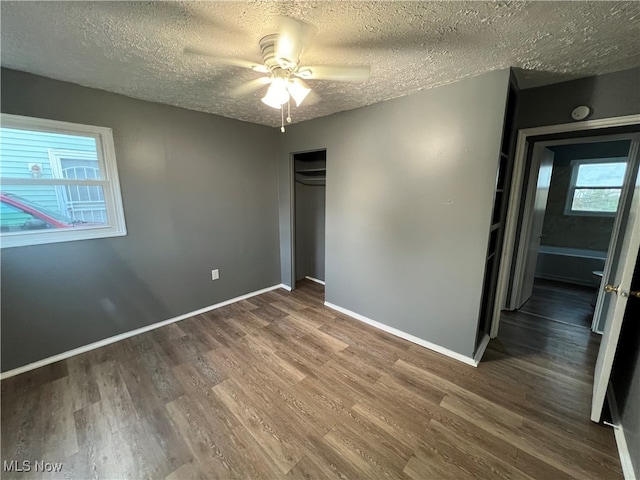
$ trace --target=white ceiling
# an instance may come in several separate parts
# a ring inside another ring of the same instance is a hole
[[[273,126],[280,125],[279,112],[259,102],[261,91],[239,100],[229,96],[230,89],[259,75],[249,70],[213,64],[205,59],[182,53],[185,46],[206,47],[223,56],[236,56],[260,62],[259,38],[277,31],[277,16],[285,15],[306,21],[318,27],[318,33],[302,60],[302,64],[370,65],[373,73],[365,84],[325,81],[308,81],[322,99],[316,104],[293,109],[294,123],[383,101],[511,65],[525,70],[518,73],[522,88],[640,66],[640,2],[272,2],[268,1],[236,2],[17,2],[1,1],[1,62],[3,66],[143,99],[203,111],[250,122]]]

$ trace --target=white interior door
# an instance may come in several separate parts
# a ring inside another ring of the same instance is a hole
[[[604,321],[605,325],[595,369],[592,403],[591,420],[596,422],[600,420],[622,324],[636,261],[640,247],[640,176],[636,175],[637,169],[638,139],[632,142],[629,157],[629,166],[627,174],[634,182],[623,194],[621,201],[622,214],[621,219],[614,228],[618,227],[619,231],[614,233],[615,243],[610,247],[611,265],[610,272],[604,279],[603,284],[608,292],[601,299],[602,304],[597,318],[598,324]]]
[[[526,230],[527,240],[524,246],[525,250],[524,265],[516,302],[515,308],[520,308],[532,295],[536,267],[540,244],[543,234],[543,227],[553,167],[554,152],[547,148],[535,145],[533,153],[532,172],[529,184],[527,204],[527,210],[529,218],[528,226]],[[535,173],[537,166],[537,176]]]

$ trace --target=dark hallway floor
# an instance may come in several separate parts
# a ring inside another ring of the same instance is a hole
[[[594,308],[593,303],[597,292],[595,288],[536,278],[534,284],[532,297],[521,307],[519,311],[533,315],[544,317],[559,322],[590,328],[592,323]]]

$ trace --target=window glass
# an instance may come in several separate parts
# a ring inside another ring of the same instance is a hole
[[[572,205],[572,210],[576,211],[599,212],[616,212],[621,192],[620,188],[600,189],[581,188],[575,190]]]
[[[623,185],[626,168],[626,163],[584,163],[579,165],[576,183],[577,187],[593,186],[612,187],[616,186],[620,187]]]
[[[0,130],[0,199],[2,203],[1,218],[2,230],[0,234],[3,247],[28,245],[82,239],[99,238],[126,234],[115,161],[111,129],[3,114]]]
[[[626,161],[609,161],[577,160],[572,163],[572,176],[565,209],[565,215],[614,215],[617,211],[625,176],[627,165]],[[614,160],[627,160],[622,158]]]

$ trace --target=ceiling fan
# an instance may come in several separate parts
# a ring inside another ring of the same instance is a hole
[[[284,132],[284,106],[287,106],[287,122],[291,123],[290,108],[291,98],[298,107],[307,99],[307,104],[318,100],[317,94],[309,95],[313,91],[304,80],[364,81],[370,76],[370,66],[336,66],[326,65],[312,66],[300,65],[300,59],[317,28],[307,23],[288,17],[280,17],[279,32],[263,37],[259,43],[262,59],[262,64],[239,58],[217,56],[207,49],[192,47],[185,47],[184,52],[208,57],[209,60],[215,63],[250,69],[268,75],[260,77],[242,84],[231,91],[231,95],[238,97],[247,95],[269,84],[269,86],[262,100],[266,105],[281,110],[281,131]]]

